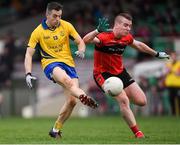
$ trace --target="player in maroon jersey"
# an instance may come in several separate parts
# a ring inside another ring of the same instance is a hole
[[[162,59],[170,57],[164,52],[157,52],[149,47],[145,43],[138,41],[134,39],[130,32],[132,25],[132,16],[127,13],[121,13],[117,15],[114,21],[114,26],[110,32],[109,25],[106,18],[100,19],[97,29],[85,35],[83,39],[85,43],[95,43],[94,60],[94,66],[93,73],[95,81],[99,87],[103,90],[103,84],[106,79],[112,76],[119,77],[123,82],[124,86],[124,90],[118,95],[115,98],[119,104],[120,108],[122,114],[124,119],[134,134],[136,138],[143,138],[144,136],[143,132],[139,130],[134,116],[129,106],[129,100],[132,100],[134,104],[141,106],[145,106],[147,102],[145,94],[139,86],[132,78],[126,70],[123,64],[122,55],[127,45],[129,45],[134,48],[138,50],[149,54],[156,57]]]

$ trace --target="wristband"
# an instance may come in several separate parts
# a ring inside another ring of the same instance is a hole
[[[96,32],[99,33],[101,33],[97,30],[99,29],[95,29]]]
[[[156,53],[155,57],[159,57],[159,52],[157,52],[157,55]]]

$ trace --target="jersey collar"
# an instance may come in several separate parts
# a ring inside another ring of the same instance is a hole
[[[46,23],[46,19],[47,20],[45,17],[42,21],[42,26],[46,31],[48,29],[52,31],[52,29],[50,29]],[[60,22],[58,26],[59,28],[60,24]],[[53,31],[55,30],[54,28]]]
[[[42,21],[42,26],[45,30],[49,28],[47,24],[46,23],[46,19],[45,17]]]

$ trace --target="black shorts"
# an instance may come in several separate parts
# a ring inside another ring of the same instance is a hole
[[[110,77],[114,76],[120,78],[122,81],[125,89],[127,87],[134,82],[135,82],[130,75],[126,70],[125,67],[124,69],[120,74],[116,75],[112,74],[108,72],[104,72],[99,74],[94,74],[93,76],[95,81],[99,88],[100,87],[102,89],[101,87],[105,80],[109,78]]]

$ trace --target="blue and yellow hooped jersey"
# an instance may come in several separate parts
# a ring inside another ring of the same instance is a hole
[[[46,23],[46,19],[44,19],[40,25],[32,32],[28,45],[28,47],[29,47],[33,49],[38,48],[41,55],[41,61],[43,69],[49,64],[53,62],[62,62],[70,66],[74,67],[75,65],[74,60],[73,60],[70,48],[70,38],[74,38],[74,39],[79,35],[73,26],[73,25],[66,21],[62,20],[60,20],[60,25],[54,30],[50,30],[47,25]]]

